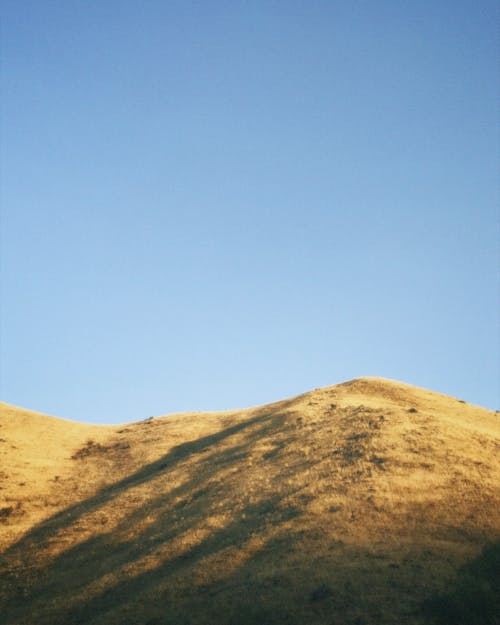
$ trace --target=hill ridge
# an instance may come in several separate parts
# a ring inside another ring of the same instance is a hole
[[[104,427],[122,427],[128,424],[138,423],[151,418],[157,419],[181,415],[186,415],[196,416],[200,415],[230,413],[237,411],[241,412],[278,404],[283,401],[291,401],[322,390],[328,392],[336,388],[362,386],[369,392],[376,389],[382,390],[385,386],[387,390],[399,388],[403,390],[423,392],[452,400],[478,408],[498,413],[499,411],[476,404],[453,396],[448,394],[394,379],[380,376],[361,376],[331,385],[322,386],[300,393],[289,398],[284,398],[262,404],[258,404],[250,406],[217,410],[185,410],[159,414],[132,421],[115,424],[105,423],[101,424],[72,419],[35,410],[0,400],[0,411],[15,410],[36,417],[47,417],[51,419],[57,419],[62,421],[87,425],[96,425]]]
[[[315,390],[270,404],[239,410],[203,413],[179,413],[116,426],[89,425],[49,417],[2,404],[0,408],[0,600],[2,625],[136,624],[141,625],[249,625],[266,623],[280,625],[380,624],[445,622],[446,614],[432,601],[454,603],[450,588],[468,562],[490,562],[500,538],[500,424],[498,414],[451,397],[391,380],[364,377]],[[469,615],[468,625],[490,622]]]

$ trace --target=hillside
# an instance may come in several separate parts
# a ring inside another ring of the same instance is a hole
[[[362,378],[261,407],[231,412],[169,415],[120,426],[92,426],[59,419],[0,404],[0,624],[5,625],[380,625],[439,623],[496,625],[494,588],[499,584],[500,504],[500,415],[450,397],[384,379]]]

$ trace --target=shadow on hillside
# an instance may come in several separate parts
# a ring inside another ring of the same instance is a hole
[[[366,551],[326,539],[314,553],[306,548],[300,524],[290,524],[305,513],[296,496],[301,487],[291,478],[294,472],[306,470],[302,465],[291,466],[279,456],[297,435],[292,424],[295,417],[292,406],[280,405],[280,413],[257,413],[254,418],[174,448],[164,456],[35,527],[1,556],[6,572],[0,582],[0,625],[195,625],[364,625],[387,625],[401,621],[401,613],[391,621],[378,605],[379,599],[371,585],[393,579],[393,597],[402,592],[411,592],[411,583],[398,584],[398,571]],[[230,469],[244,471],[253,447],[264,440],[275,447],[265,454],[269,459],[269,488],[264,481],[248,484],[245,491],[237,490],[228,476]],[[80,541],[77,537],[91,517],[91,528],[95,528],[98,515],[102,515],[102,531]],[[133,502],[139,486],[149,491],[146,498],[138,504]],[[105,515],[117,515],[107,531]]]
[[[216,513],[230,513],[237,493],[223,493],[224,485],[218,478],[222,470],[246,458],[252,446],[278,429],[284,419],[282,414],[262,414],[213,434],[177,446],[163,457],[100,491],[94,496],[64,510],[34,528],[0,557],[6,572],[3,577],[0,590],[3,608],[0,622],[16,624],[31,622],[57,624],[90,623],[126,604],[128,600],[165,584],[172,578],[181,579],[184,571],[192,570],[202,560],[242,547],[251,536],[258,535],[266,524],[279,525],[297,515],[300,511],[282,502],[290,490],[274,496],[257,496],[239,506],[226,526],[212,528],[199,540],[195,538],[182,549],[176,549],[176,542],[181,541]],[[136,507],[110,531],[97,534],[75,545],[78,524],[97,511],[107,511],[113,502],[134,489],[170,475],[177,480],[175,473],[179,468],[185,472],[185,480],[163,493],[155,492],[146,504]],[[51,544],[62,540],[69,535],[71,547],[51,558],[50,553]],[[152,557],[155,561],[153,568],[130,574],[126,568]],[[155,553],[166,545],[171,545],[173,555],[163,554],[158,558]],[[131,540],[127,532],[132,528],[142,528]]]
[[[140,486],[154,479],[162,472],[167,472],[174,469],[178,465],[195,455],[201,454],[229,438],[253,426],[267,423],[267,427],[261,428],[260,435],[264,436],[271,426],[269,422],[270,416],[258,416],[250,420],[230,427],[222,431],[181,444],[173,448],[163,457],[142,467],[132,474],[103,488],[95,495],[61,511],[31,530],[17,543],[6,552],[6,556],[19,552],[23,552],[43,542],[47,541],[61,530],[72,525],[82,516],[104,506],[127,490]],[[230,462],[230,451],[224,450],[220,459],[224,462]]]
[[[460,568],[456,577],[452,582],[448,591],[428,599],[423,606],[423,611],[428,621],[437,625],[500,625],[500,541],[486,546],[477,557],[468,562]]]

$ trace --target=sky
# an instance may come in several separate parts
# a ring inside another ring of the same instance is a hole
[[[379,0],[226,0],[0,0],[2,18],[1,129],[1,397],[6,402],[65,418],[93,423],[121,423],[174,412],[241,408],[266,403],[361,376],[383,376],[441,392],[490,408],[499,408],[499,301],[498,4],[489,0]]]

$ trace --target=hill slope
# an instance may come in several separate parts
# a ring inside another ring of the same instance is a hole
[[[445,622],[496,623],[491,602],[500,540],[500,415],[446,396],[388,380],[366,378],[314,391],[276,404],[234,412],[173,415],[121,426],[94,426],[78,424],[1,404],[0,429],[0,623],[7,625],[286,625],[346,625]],[[461,587],[474,577],[482,582],[469,603]],[[467,617],[471,602],[480,606]]]

